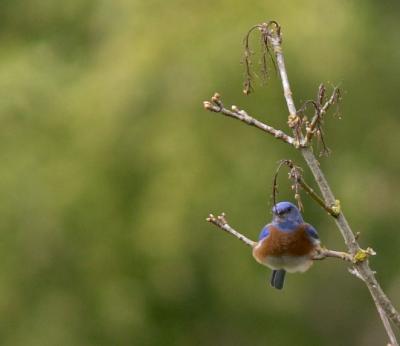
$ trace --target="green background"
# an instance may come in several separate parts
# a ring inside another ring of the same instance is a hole
[[[202,103],[218,90],[227,105],[235,104],[274,127],[286,129],[287,112],[278,78],[273,70],[265,87],[258,79],[254,94],[246,98],[242,93],[242,39],[250,26],[275,18],[282,26],[286,61],[296,104],[314,97],[320,81],[330,86],[340,84],[343,90],[342,119],[326,116],[326,140],[333,153],[320,162],[354,230],[361,232],[360,244],[373,247],[378,254],[371,262],[384,289],[400,308],[400,232],[399,136],[400,26],[398,1],[221,1],[35,0],[27,1],[0,1],[0,345],[381,345],[388,341],[365,285],[348,273],[346,263],[332,259],[317,263],[307,274],[288,275],[284,291],[273,290],[268,284],[269,270],[255,263],[247,247],[204,221],[209,212],[226,212],[232,225],[254,240],[270,216],[270,195],[273,174],[278,160],[289,157],[304,166],[301,157],[285,144],[243,124],[203,110]],[[323,243],[331,249],[346,249],[334,222],[305,195],[305,219],[317,228]],[[285,172],[280,177],[281,199],[292,200]]]

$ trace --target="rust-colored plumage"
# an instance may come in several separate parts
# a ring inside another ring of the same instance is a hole
[[[309,255],[313,250],[315,245],[312,242],[309,235],[306,230],[307,224],[300,224],[298,229],[292,232],[285,232],[281,231],[271,224],[269,227],[269,235],[260,242],[259,246],[255,247],[253,253],[254,257],[261,259],[265,258],[268,256],[302,256]]]

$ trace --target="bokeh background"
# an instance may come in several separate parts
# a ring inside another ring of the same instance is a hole
[[[374,247],[378,254],[371,262],[384,289],[400,308],[400,257],[399,146],[400,26],[398,1],[232,1],[70,0],[65,2],[46,0],[1,0],[0,9],[0,345],[383,345],[388,341],[364,284],[349,274],[345,263],[333,259],[318,263],[306,274],[289,275],[283,292],[271,289],[268,284],[269,271],[254,262],[247,247],[204,221],[208,213],[226,211],[232,225],[254,239],[271,216],[269,210],[272,179],[278,159],[290,158],[303,165],[301,157],[286,145],[243,124],[203,110],[202,102],[219,90],[226,104],[236,104],[277,128],[286,129],[287,114],[278,78],[273,70],[265,87],[257,80],[255,93],[246,98],[242,93],[242,39],[250,26],[273,18],[282,24],[287,66],[297,104],[314,96],[320,82],[343,87],[342,120],[329,115],[326,122],[326,140],[333,154],[320,162],[355,231],[361,231],[361,245]],[[324,243],[331,248],[344,249],[343,241],[332,220],[305,196],[305,219],[317,228]],[[292,200],[284,172],[280,178],[280,199]]]

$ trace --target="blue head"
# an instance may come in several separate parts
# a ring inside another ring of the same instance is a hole
[[[304,222],[299,210],[294,204],[284,201],[286,202],[280,202],[275,205],[272,209],[273,216],[272,223],[276,225],[282,225],[280,226],[298,224]]]

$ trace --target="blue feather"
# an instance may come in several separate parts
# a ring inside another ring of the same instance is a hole
[[[317,232],[315,228],[309,224],[306,224],[306,229],[305,229],[309,236],[310,236],[314,239],[319,240],[319,237]]]
[[[269,226],[269,224],[265,226],[260,233],[258,240],[260,241],[261,240],[268,236],[270,232],[269,229],[270,224]]]

